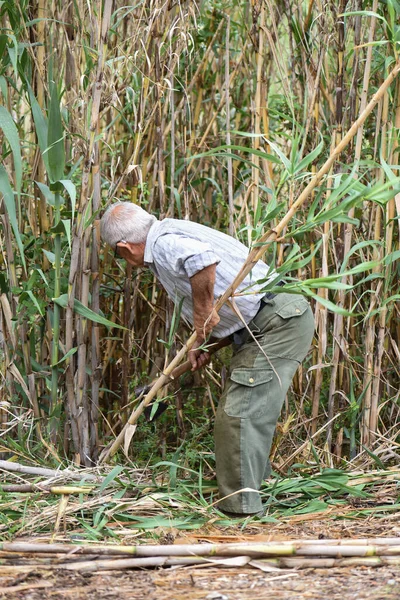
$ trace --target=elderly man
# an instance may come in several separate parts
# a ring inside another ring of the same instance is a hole
[[[259,261],[237,290],[233,303],[224,305],[218,315],[213,308],[215,301],[229,286],[245,261],[249,249],[233,237],[194,222],[172,219],[158,220],[141,208],[129,202],[120,202],[111,206],[101,219],[101,236],[122,258],[135,267],[145,266],[151,269],[174,303],[182,302],[181,314],[194,326],[197,333],[197,344],[188,355],[194,371],[207,363],[207,354],[200,348],[212,333],[213,338],[231,338],[234,346],[228,381],[219,403],[215,425],[216,471],[220,497],[219,508],[225,513],[239,515],[261,514],[262,504],[259,492],[262,481],[269,473],[269,453],[274,432],[284,399],[297,368],[309,350],[314,330],[313,316],[307,301],[301,296],[282,293],[275,295],[261,291],[270,272],[265,263]]]

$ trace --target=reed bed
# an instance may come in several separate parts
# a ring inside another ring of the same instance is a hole
[[[166,376],[183,356],[190,332],[148,272],[133,273],[121,266],[99,241],[100,210],[117,199],[134,201],[159,217],[189,218],[234,234],[251,248],[249,262],[259,256],[277,268],[285,283],[284,291],[306,294],[314,307],[316,330],[312,351],[299,371],[287,399],[273,449],[273,468],[282,475],[298,464],[319,470],[336,467],[383,469],[398,461],[400,324],[398,305],[400,184],[399,167],[400,89],[396,2],[344,0],[229,2],[195,4],[181,0],[170,5],[154,0],[129,6],[120,1],[71,2],[24,0],[1,4],[0,129],[2,133],[0,186],[0,451],[5,457],[55,466],[69,463],[90,468],[119,449],[125,431],[124,462],[146,463],[150,455],[171,459],[175,475],[180,467],[211,470],[210,423],[223,380],[220,375],[228,361],[228,350],[204,374],[173,381]],[[144,403],[167,399],[170,406],[156,426],[131,421],[142,413],[135,390],[164,370],[166,374]],[[36,485],[29,482],[6,481],[5,485]]]

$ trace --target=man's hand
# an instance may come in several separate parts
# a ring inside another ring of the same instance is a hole
[[[191,371],[193,372],[203,367],[209,363],[211,358],[209,353],[198,348],[203,345],[205,340],[198,337],[192,348],[188,354],[188,358],[192,366]]]

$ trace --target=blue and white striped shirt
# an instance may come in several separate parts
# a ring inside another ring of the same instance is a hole
[[[249,249],[236,239],[226,234],[194,222],[167,218],[161,221],[156,221],[151,227],[147,237],[144,258],[145,265],[151,269],[172,300],[176,303],[182,302],[181,314],[189,323],[193,324],[193,308],[190,278],[203,269],[213,264],[217,265],[214,292],[214,302],[223,294],[232,282],[248,256]],[[219,312],[220,321],[211,334],[218,338],[223,338],[244,327],[243,322],[226,303]],[[245,322],[249,323],[258,311],[264,292],[233,297]],[[268,275],[268,265],[259,261],[238,288],[235,293],[259,291],[266,284],[256,284],[257,280],[265,279]]]

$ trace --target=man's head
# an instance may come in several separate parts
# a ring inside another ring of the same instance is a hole
[[[147,236],[150,228],[157,219],[135,204],[128,202],[117,202],[108,208],[101,220],[100,227],[102,240],[110,245],[121,257],[126,259],[132,266],[143,266],[144,250]]]

